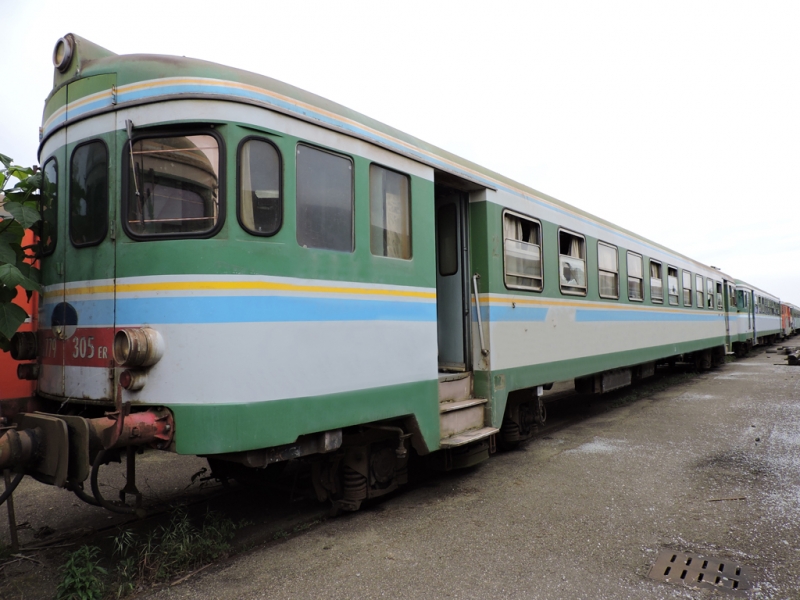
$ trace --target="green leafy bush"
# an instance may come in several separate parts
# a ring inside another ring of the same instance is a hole
[[[32,293],[40,290],[38,270],[29,263],[36,258],[36,245],[23,246],[24,233],[41,220],[39,210],[39,192],[42,182],[41,172],[36,168],[24,168],[14,164],[11,158],[0,154],[0,162],[3,167],[0,171],[0,349],[6,352],[9,348],[10,339],[28,316],[21,307],[13,303],[18,286],[27,291],[29,298]]]
[[[104,577],[108,572],[98,564],[99,547],[93,546],[82,546],[81,548],[70,554],[66,563],[60,568],[63,578],[57,589],[57,600],[101,600],[104,596],[106,587]]]

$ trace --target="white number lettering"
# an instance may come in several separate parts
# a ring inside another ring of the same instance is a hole
[[[87,341],[87,345],[88,347],[89,353],[87,357],[89,359],[93,358],[95,355],[95,347],[92,342],[93,342],[93,338],[94,337],[90,336]]]
[[[79,342],[80,342],[79,338],[75,337],[74,340],[74,347],[72,355],[72,358],[77,358],[79,355]]]

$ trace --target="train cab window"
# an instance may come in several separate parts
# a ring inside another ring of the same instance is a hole
[[[716,284],[716,289],[717,309],[722,310],[724,305],[723,302],[723,286],[721,282],[717,281]]]
[[[684,306],[691,307],[692,303],[692,289],[691,284],[692,276],[691,272],[683,270],[682,274],[683,292],[683,302]]]
[[[586,295],[586,248],[584,236],[561,230],[559,234],[559,268],[561,292],[565,294],[578,295]]]
[[[129,149],[129,156],[125,162],[128,168],[124,226],[133,237],[146,238],[200,237],[210,235],[220,224],[220,153],[218,140],[213,135],[177,135],[166,137],[151,137],[135,140]]]
[[[69,233],[72,244],[77,247],[97,245],[105,238],[108,228],[108,149],[102,141],[92,141],[76,147],[71,156],[69,195]]]
[[[696,275],[695,281],[696,285],[696,304],[697,308],[704,308],[705,305],[703,277],[700,275]]]
[[[58,187],[58,175],[57,162],[55,158],[50,158],[45,164],[42,170],[42,186],[40,196],[40,211],[42,218],[38,226],[38,234],[41,245],[41,253],[45,256],[52,254],[55,248],[57,237]]]
[[[668,287],[669,305],[679,305],[678,273],[677,268],[668,265]]]
[[[737,297],[736,292],[732,284],[728,284],[727,288],[728,288],[729,309],[734,308],[738,306],[738,301]]]
[[[347,252],[352,252],[354,248],[353,231],[353,161],[349,158],[299,143],[296,152],[296,190],[297,220],[296,237],[299,244],[306,248],[316,248]]]
[[[643,259],[641,255],[628,252],[627,257],[628,285],[628,294],[629,300],[638,301],[642,301],[644,296],[643,293]]]
[[[706,278],[706,308],[710,309],[714,309],[714,286],[713,282],[710,278]]]
[[[650,270],[650,279],[651,301],[655,303],[663,303],[663,292],[662,269],[662,264],[656,261],[650,260],[649,264]]]
[[[505,286],[509,288],[541,291],[543,283],[542,270],[541,237],[541,227],[538,222],[520,215],[506,211],[503,215],[504,261]]]
[[[600,297],[604,298],[619,299],[619,278],[618,251],[617,247],[603,242],[598,242],[598,264],[599,286],[599,293]]]
[[[250,138],[243,141],[239,150],[239,184],[238,211],[239,221],[243,228],[254,235],[269,236],[274,235],[281,228],[282,214],[281,158],[278,150],[271,142],[256,138]]]
[[[745,298],[744,294],[742,290],[737,290],[736,293],[736,305],[740,308],[745,308],[746,304],[744,298]]]
[[[370,248],[373,255],[395,258],[408,259],[412,258],[410,187],[409,176],[372,164],[370,168]]]

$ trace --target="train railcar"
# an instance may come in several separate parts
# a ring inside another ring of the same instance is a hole
[[[349,510],[404,483],[410,449],[421,455],[437,452],[444,468],[471,465],[489,456],[498,438],[509,446],[529,437],[544,417],[541,388],[555,381],[575,379],[579,389],[602,393],[653,373],[655,362],[683,355],[706,367],[721,360],[739,331],[730,328],[736,305],[733,278],[642,237],[317,96],[269,78],[199,60],[147,55],[119,56],[71,33],[57,42],[54,87],[46,103],[39,150],[46,177],[43,211],[57,233],[43,247],[41,325],[34,351],[17,351],[19,359],[36,362],[38,413],[7,414],[23,436],[38,428],[49,436],[47,445],[13,459],[42,481],[76,490],[114,455],[144,445],[180,453],[208,456],[217,474],[237,474],[245,467],[271,470],[290,459],[311,461],[317,495]],[[755,321],[760,336],[772,332],[762,308]],[[94,484],[94,501],[114,510],[127,509],[104,499]]]
[[[745,282],[736,279],[737,297],[740,291],[748,307],[747,314],[750,326],[746,332],[751,345],[756,345],[773,343],[782,335],[780,301],[778,297]],[[740,323],[744,321],[740,312]]]
[[[785,320],[786,318],[785,326],[782,324],[786,336],[796,335],[800,329],[800,307],[790,303],[782,303],[781,308],[786,313]]]

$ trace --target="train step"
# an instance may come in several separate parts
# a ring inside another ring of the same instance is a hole
[[[484,428],[470,430],[445,438],[440,441],[441,448],[446,449],[453,448],[461,446],[484,439],[499,432],[499,429],[491,427],[482,427]]]
[[[439,402],[448,402],[459,401],[471,398],[473,389],[472,382],[472,372],[465,372],[461,373],[439,373]]]
[[[470,430],[478,429],[484,426],[484,406],[488,400],[483,398],[468,398],[466,399],[439,403],[440,411],[440,439],[448,438]]]

